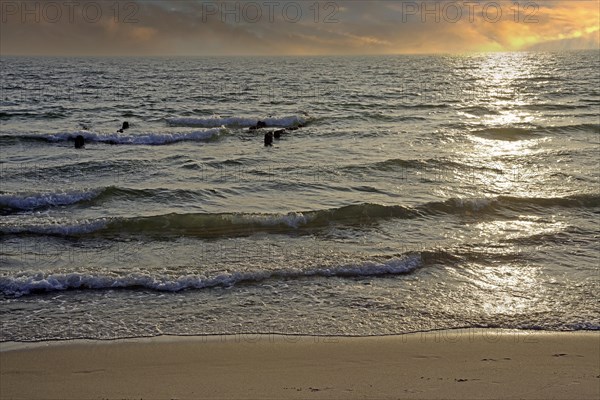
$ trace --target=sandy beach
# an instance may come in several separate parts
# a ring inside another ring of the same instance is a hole
[[[251,335],[196,337],[164,337],[136,340],[48,342],[31,344],[5,343],[0,344],[1,399],[274,399],[395,399],[399,398],[440,399],[456,398],[465,399],[596,399],[600,397],[600,334],[595,332],[568,332],[562,333],[490,330],[457,330],[382,337],[306,337],[271,335]]]

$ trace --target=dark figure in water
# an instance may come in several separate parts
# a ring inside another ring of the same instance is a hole
[[[85,147],[85,141],[83,136],[81,135],[79,135],[75,137],[75,147],[76,149],[80,149]]]
[[[273,133],[275,139],[279,140],[281,137],[281,135],[286,133],[286,130],[284,129],[278,129],[280,130],[275,130]]]
[[[249,127],[249,130],[252,131],[259,129],[261,129],[267,127],[267,126],[266,122],[258,120],[256,125],[252,126]]]
[[[121,129],[118,130],[119,133],[123,133],[125,130],[129,129],[129,123],[126,121],[124,121]]]
[[[273,142],[273,133],[271,132],[266,132],[264,136],[264,145],[267,146],[272,146]]]

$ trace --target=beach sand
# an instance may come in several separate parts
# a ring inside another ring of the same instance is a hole
[[[303,337],[272,335],[250,335],[195,337],[164,337],[134,340],[45,342],[32,344],[4,343],[0,344],[0,394],[2,399],[357,399],[396,399],[400,398],[439,399],[600,399],[600,332],[556,332],[489,330],[455,330],[383,337]]]

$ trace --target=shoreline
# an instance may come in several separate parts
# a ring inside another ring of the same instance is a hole
[[[526,331],[477,328],[433,331],[400,335],[351,337],[347,336],[233,335],[175,336],[106,340],[77,340],[38,342],[0,342],[0,399],[167,399],[208,398],[231,399],[276,398],[304,399],[373,398],[483,399],[518,398],[592,399],[600,397],[600,331]]]
[[[350,335],[304,334],[273,332],[218,333],[200,334],[162,334],[150,336],[139,336],[108,338],[100,338],[47,339],[23,341],[10,340],[0,341],[0,353],[7,351],[20,350],[31,348],[75,344],[88,344],[154,342],[186,340],[201,341],[215,340],[228,341],[232,340],[239,341],[244,339],[235,339],[247,337],[253,338],[257,337],[261,340],[274,340],[271,338],[289,338],[316,339],[320,338],[335,339],[356,339],[396,337],[401,338],[407,336],[430,336],[451,337],[456,334],[463,338],[467,335],[480,335],[493,340],[494,333],[498,336],[515,335],[525,337],[529,335],[557,334],[600,333],[600,329],[556,330],[534,329],[500,328],[465,327],[446,328],[400,333],[364,335]]]
[[[138,336],[98,339],[94,338],[50,339],[23,341],[8,340],[0,342],[0,352],[31,349],[41,347],[79,345],[130,343],[154,343],[183,341],[206,342],[210,341],[233,342],[237,343],[246,339],[250,341],[273,341],[279,338],[291,341],[298,340],[309,340],[313,339],[317,342],[321,339],[333,340],[379,338],[388,338],[392,337],[401,338],[410,336],[437,337],[441,340],[445,338],[452,340],[453,335],[463,340],[472,336],[479,335],[491,342],[495,341],[494,335],[501,339],[509,335],[525,338],[529,335],[560,334],[583,334],[596,333],[600,334],[600,330],[594,329],[566,330],[522,329],[510,328],[484,328],[478,327],[462,328],[437,329],[402,333],[363,335],[331,335],[309,334],[292,334],[277,332],[270,333],[260,332],[231,333],[191,334],[161,334],[153,336]]]

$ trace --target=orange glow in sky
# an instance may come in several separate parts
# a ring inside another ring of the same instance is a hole
[[[0,33],[1,54],[64,55],[308,55],[355,54],[454,53],[496,51],[599,49],[600,7],[599,1],[446,1],[348,1],[328,2],[282,1],[278,2],[246,1],[87,1],[69,2],[13,1],[1,0]]]

